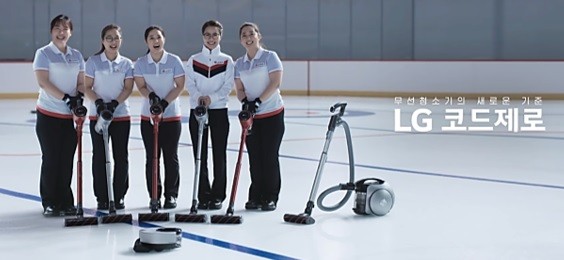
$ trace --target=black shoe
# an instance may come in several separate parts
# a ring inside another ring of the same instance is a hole
[[[249,200],[249,201],[245,203],[245,209],[250,210],[255,210],[259,209],[260,204],[256,201],[252,200]]]
[[[209,207],[210,202],[208,201],[199,201],[197,207],[197,209],[203,210],[207,210]]]
[[[158,209],[162,208],[161,203],[161,202],[159,199],[157,202],[157,207]],[[151,208],[152,207],[151,200],[149,203],[149,208]]]
[[[117,210],[121,210],[125,208],[124,199],[119,199],[115,204],[115,209]]]
[[[275,202],[271,200],[267,201],[264,201],[262,205],[262,211],[272,211],[276,209],[276,202]]]
[[[222,201],[218,199],[216,199],[214,200],[209,202],[208,208],[211,210],[218,210],[222,208]]]
[[[60,215],[63,216],[76,216],[78,212],[77,208],[74,206],[69,206],[60,212]]]
[[[52,206],[48,206],[44,208],[43,216],[46,217],[50,217],[59,216],[59,211],[57,210]]]
[[[172,197],[168,197],[165,201],[164,206],[165,209],[173,209],[177,207],[176,197],[170,196]]]
[[[108,202],[98,202],[97,205],[97,210],[107,210],[109,209],[109,205]]]

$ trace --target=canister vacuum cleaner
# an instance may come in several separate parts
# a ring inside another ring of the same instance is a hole
[[[355,182],[354,159],[352,145],[352,140],[349,125],[341,118],[344,114],[347,103],[340,102],[333,105],[330,109],[332,115],[329,123],[324,146],[317,169],[312,189],[304,212],[300,214],[284,214],[284,222],[300,224],[314,224],[315,220],[311,215],[315,205],[314,200],[316,196],[324,165],[327,160],[327,153],[336,127],[343,126],[345,133],[347,143],[349,162],[349,182],[331,187],[321,193],[317,201],[319,208],[325,211],[334,211],[342,207],[348,200],[354,190],[356,195],[353,210],[357,215],[372,215],[381,216],[385,215],[390,211],[394,204],[395,195],[389,184],[383,180],[375,178],[367,178]],[[346,193],[342,200],[333,206],[325,206],[323,203],[324,198],[331,193],[346,189]]]

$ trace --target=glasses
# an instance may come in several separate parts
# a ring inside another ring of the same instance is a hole
[[[217,33],[211,33],[213,34],[208,33],[204,33],[203,36],[206,38],[216,38],[220,35]]]
[[[117,36],[119,37],[115,37],[107,36],[103,39],[108,42],[119,41],[121,40],[121,37]]]

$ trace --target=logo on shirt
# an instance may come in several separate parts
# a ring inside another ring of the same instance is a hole
[[[171,68],[167,68],[165,69],[161,69],[160,72],[162,74],[172,73],[173,71],[173,69]]]
[[[266,65],[266,63],[264,62],[258,62],[256,63],[255,63],[253,67],[255,68],[260,67],[262,67]]]

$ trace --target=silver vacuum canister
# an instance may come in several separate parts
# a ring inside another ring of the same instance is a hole
[[[373,215],[382,216],[387,214],[393,206],[394,202],[394,192],[387,182],[377,179],[372,179],[373,182],[369,182],[357,183],[356,197],[353,210],[356,214],[363,215]]]

